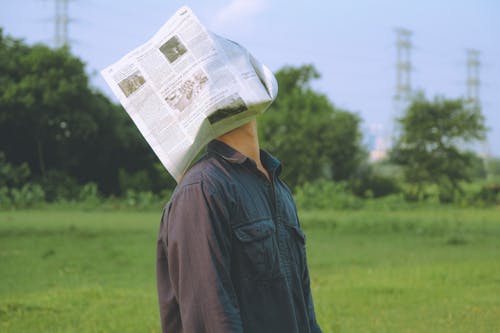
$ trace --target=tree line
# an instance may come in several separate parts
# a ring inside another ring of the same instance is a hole
[[[65,48],[53,49],[41,44],[30,46],[19,40],[6,36],[0,30],[0,150],[11,165],[25,165],[30,175],[24,180],[41,183],[50,201],[60,195],[73,196],[81,184],[96,182],[100,191],[106,195],[118,195],[127,189],[159,191],[164,187],[170,187],[173,183],[158,166],[156,158],[121,107],[111,101],[99,91],[90,86],[84,63]]]
[[[122,196],[129,190],[159,194],[166,193],[175,187],[175,182],[167,173],[121,106],[115,103],[90,85],[84,63],[66,48],[52,49],[42,44],[30,45],[6,35],[0,30],[0,185],[5,197],[13,195],[9,189],[21,188],[25,183],[38,184],[48,201],[77,198],[84,184],[93,183],[104,196]],[[477,155],[460,150],[460,143],[483,138],[485,131],[484,121],[479,110],[467,107],[461,100],[437,99],[429,102],[423,95],[417,96],[400,122],[401,134],[391,154],[391,159],[382,163],[389,164],[401,170],[402,179],[378,171],[377,166],[368,162],[366,150],[362,144],[361,120],[358,114],[338,108],[324,95],[313,90],[310,83],[321,76],[311,64],[297,67],[285,66],[275,74],[279,85],[278,97],[267,112],[259,119],[259,134],[263,147],[278,157],[284,164],[283,178],[294,190],[316,182],[329,181],[345,184],[344,188],[359,196],[381,196],[402,191],[401,180],[411,185],[407,191],[418,199],[424,197],[426,186],[434,184],[440,188],[442,200],[447,201],[461,191],[460,182],[470,179],[474,169],[480,168]]]

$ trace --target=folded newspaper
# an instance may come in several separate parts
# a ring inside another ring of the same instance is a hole
[[[197,154],[209,141],[244,124],[257,115],[265,111],[277,95],[277,83],[271,71],[257,60],[244,48],[238,44],[208,31],[200,22],[190,8],[182,6],[149,41],[132,51],[115,63],[102,70],[101,74],[169,173],[179,181]]]

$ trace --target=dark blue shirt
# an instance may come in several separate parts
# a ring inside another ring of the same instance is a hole
[[[261,162],[269,173],[271,181],[258,170],[254,161],[216,139],[208,145],[207,152],[186,174],[175,190],[170,201],[165,207],[160,227],[157,251],[157,280],[162,328],[164,333],[199,333],[206,332],[219,333],[234,332],[257,333],[321,333],[315,317],[305,250],[305,237],[300,227],[293,198],[288,188],[279,178],[280,162],[266,152],[261,151]]]

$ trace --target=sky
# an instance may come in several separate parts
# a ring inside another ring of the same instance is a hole
[[[244,46],[258,59],[275,72],[285,65],[298,66],[312,63],[323,76],[312,85],[315,90],[325,94],[336,107],[355,112],[363,119],[363,130],[382,137],[389,136],[396,113],[393,99],[396,83],[396,27],[412,30],[411,83],[413,88],[424,92],[429,99],[439,95],[448,98],[464,97],[466,89],[466,49],[480,50],[480,99],[489,132],[487,144],[473,147],[480,152],[500,156],[500,24],[500,0],[422,0],[416,1],[382,0],[320,1],[280,0],[222,0],[200,1],[148,0],[69,0],[69,31],[72,52],[82,58],[92,79],[92,84],[115,100],[98,72],[149,39],[181,5],[189,5],[207,28]],[[0,25],[9,36],[23,39],[30,44],[39,42],[53,44],[55,0],[0,0]]]

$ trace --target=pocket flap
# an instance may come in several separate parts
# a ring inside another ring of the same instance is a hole
[[[266,238],[275,232],[275,227],[274,222],[270,219],[265,219],[267,220],[262,220],[248,224],[242,225],[234,229],[235,234],[238,239],[243,242],[250,242],[255,241]]]

